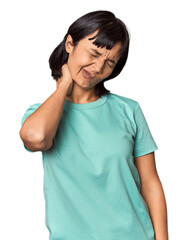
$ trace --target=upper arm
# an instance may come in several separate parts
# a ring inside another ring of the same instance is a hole
[[[29,118],[37,109],[41,104],[42,103],[37,103],[29,106],[26,110],[21,120],[21,128],[19,132],[20,137],[22,140],[24,144],[24,147],[27,151],[32,152],[36,151],[40,151],[41,147],[42,145],[43,147],[43,138],[42,140],[40,136],[37,136],[37,134],[33,135],[32,131],[30,131],[30,129],[25,130],[25,124],[29,119]],[[31,138],[35,140],[34,141],[32,140],[31,142]],[[34,146],[33,143],[33,142],[35,142]]]
[[[154,179],[158,178],[158,174],[157,172],[155,160],[155,156],[154,151],[150,153],[139,157],[135,157],[134,160],[135,166],[136,166],[140,177],[141,183],[142,184],[147,183]]]
[[[134,122],[136,127],[135,128],[135,136],[134,149],[133,154],[135,158],[137,158],[141,156],[144,156],[158,149],[158,147],[155,142],[150,130],[149,126],[147,122],[143,112],[139,104],[137,104],[137,106],[134,112]]]

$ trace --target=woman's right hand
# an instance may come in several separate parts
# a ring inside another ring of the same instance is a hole
[[[67,88],[67,95],[68,97],[71,93],[73,88],[74,82],[73,80],[67,64],[67,63],[63,65],[61,69],[62,73],[62,76],[56,80],[56,85],[57,89],[60,85],[64,84],[62,85],[66,84],[64,85],[67,86],[68,90]]]

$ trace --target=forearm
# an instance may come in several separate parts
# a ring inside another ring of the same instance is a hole
[[[34,142],[36,138],[37,139],[41,141],[45,141],[48,145],[53,139],[56,133],[57,129],[61,116],[62,115],[66,96],[68,88],[68,84],[61,84],[52,95],[45,100],[34,113],[29,116],[26,120],[21,130],[22,132],[22,136],[26,136],[24,137],[29,140]]]
[[[148,183],[142,184],[141,194],[143,197],[149,209],[150,215],[154,229],[155,235],[155,240],[168,240],[168,235],[167,216],[167,209],[166,202],[163,190],[162,185],[158,177],[156,177]]]

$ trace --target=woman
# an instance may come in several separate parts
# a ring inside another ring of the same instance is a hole
[[[152,136],[141,108],[137,101],[112,93],[104,87],[104,82],[117,76],[123,68],[127,60],[129,45],[129,35],[125,24],[108,11],[96,11],[87,14],[76,20],[69,28],[62,42],[55,48],[50,57],[49,62],[53,77],[56,81],[57,90],[43,103],[37,103],[30,106],[26,111],[21,121],[22,127],[20,131],[20,136],[26,149],[31,152],[42,151],[44,171],[44,191],[46,211],[45,222],[50,234],[50,240],[64,239],[71,240],[168,240],[167,225],[167,214],[165,198],[155,165],[154,151],[158,148]]]

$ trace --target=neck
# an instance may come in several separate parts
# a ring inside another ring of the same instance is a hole
[[[71,94],[68,96],[66,96],[66,100],[67,100],[74,103],[81,104],[87,103],[95,101],[100,98],[97,95],[96,97],[95,91],[95,87],[92,88],[88,90],[89,89],[84,89],[80,87],[75,83],[74,83]]]

